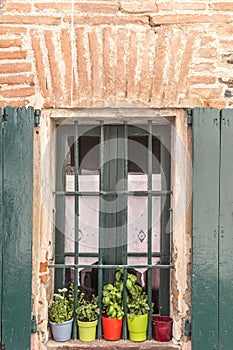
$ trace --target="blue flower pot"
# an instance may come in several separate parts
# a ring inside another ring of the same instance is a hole
[[[60,342],[69,340],[71,339],[72,327],[73,319],[71,319],[71,320],[60,323],[56,323],[49,321],[50,326],[53,338],[56,341],[60,341]]]

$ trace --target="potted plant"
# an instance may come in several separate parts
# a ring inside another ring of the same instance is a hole
[[[148,312],[150,311],[150,307],[148,303],[148,299],[147,295],[141,286],[137,282],[137,277],[130,273],[128,273],[126,282],[127,294],[127,323],[129,332],[129,336],[130,340],[135,341],[142,341],[146,340],[146,336],[148,323]]]
[[[90,299],[86,298],[84,293],[79,292],[78,290],[78,306],[76,310],[77,316],[77,321],[79,329],[79,339],[82,341],[92,341],[95,339],[96,335],[96,326],[97,326],[99,310],[98,305],[98,297],[93,295]]]
[[[72,285],[69,292],[66,287],[62,289],[58,289],[58,292],[54,294],[54,299],[48,311],[49,322],[53,338],[56,341],[65,341],[70,339],[71,337],[73,318],[74,307],[72,295]]]
[[[102,317],[103,333],[105,340],[119,340],[121,335],[122,325],[124,313],[123,308],[123,294],[122,296],[123,286],[122,273],[120,269],[117,269],[115,275],[115,281],[114,285],[112,284],[108,284],[103,287],[103,295],[102,302],[103,308],[102,313],[103,313]]]

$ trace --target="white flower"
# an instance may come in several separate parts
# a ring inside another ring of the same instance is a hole
[[[59,298],[63,300],[65,298],[63,296],[59,296],[61,297]]]

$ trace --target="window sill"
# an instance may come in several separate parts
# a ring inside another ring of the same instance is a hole
[[[153,340],[149,341],[139,342],[132,342],[128,340],[112,341],[98,340],[91,342],[82,342],[78,340],[73,340],[65,342],[56,342],[50,339],[47,344],[47,350],[77,350],[90,349],[90,348],[98,350],[107,349],[111,346],[111,350],[151,350],[176,350],[174,349],[181,350],[180,346],[174,345],[172,341],[168,342],[157,342]]]

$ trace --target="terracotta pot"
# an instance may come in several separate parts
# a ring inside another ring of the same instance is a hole
[[[121,336],[121,334],[123,318],[119,320],[116,318],[111,318],[105,315],[103,315],[102,318],[102,322],[104,339],[107,340],[119,340]]]

